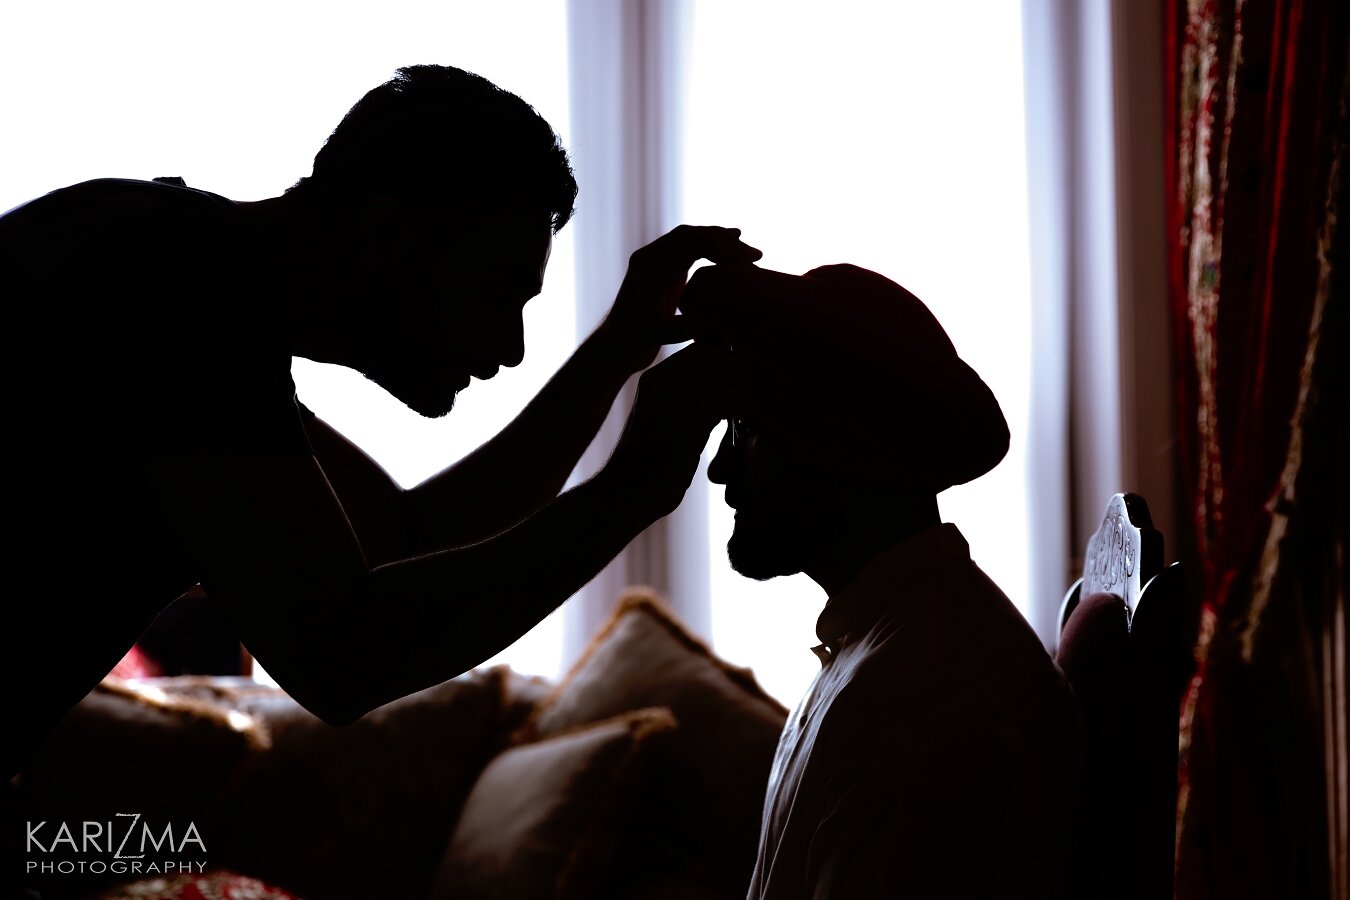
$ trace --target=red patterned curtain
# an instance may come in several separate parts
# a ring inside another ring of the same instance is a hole
[[[1347,45],[1350,35],[1346,0],[1168,0],[1170,278],[1178,364],[1184,476],[1203,584],[1196,672],[1183,706],[1176,887],[1178,897],[1347,897],[1345,540],[1346,532],[1346,297],[1350,290],[1347,258]]]

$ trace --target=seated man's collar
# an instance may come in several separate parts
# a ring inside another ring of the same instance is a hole
[[[823,662],[851,635],[864,633],[888,610],[892,609],[905,591],[906,585],[926,572],[969,559],[969,547],[956,525],[945,523],[924,530],[893,545],[875,558],[840,592],[829,599],[817,622],[816,633],[823,646],[812,649]]]

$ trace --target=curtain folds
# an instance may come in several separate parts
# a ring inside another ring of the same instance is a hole
[[[680,223],[680,126],[690,0],[567,0],[569,85],[571,101],[571,154],[581,188],[573,228],[577,243],[576,285],[577,335],[588,336],[608,310],[626,271],[629,254]],[[706,536],[707,502],[706,479],[700,470],[680,509],[642,533],[565,606],[564,668],[577,658],[610,616],[623,589],[634,584],[649,585],[667,599],[685,626],[704,639],[711,638],[709,567]],[[573,484],[600,470],[618,440],[637,390],[634,379],[626,387],[573,475]]]
[[[1178,897],[1346,897],[1345,432],[1345,300],[1347,292],[1346,207],[1347,4],[1290,0],[1169,0],[1167,18],[1169,273],[1176,341],[1178,406],[1186,495],[1202,577],[1195,673],[1183,705],[1177,848]]]

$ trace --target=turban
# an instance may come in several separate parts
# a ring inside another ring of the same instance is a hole
[[[796,276],[747,265],[703,267],[694,273],[680,303],[696,338],[730,345],[746,381],[745,419],[757,434],[806,465],[823,466],[854,482],[936,492],[976,479],[996,466],[1009,450],[1009,431],[996,397],[974,370],[960,358],[947,334],[928,308],[911,292],[877,273],[851,265],[830,265]]]

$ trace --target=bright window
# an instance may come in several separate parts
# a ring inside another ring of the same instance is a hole
[[[1010,454],[991,475],[939,495],[943,519],[957,522],[970,542],[974,559],[1019,604],[1027,603],[1027,534],[1009,526],[1025,508],[1024,446],[1030,378],[1030,301],[1020,8],[1019,3],[839,2],[827,4],[762,0],[730,2],[697,2],[692,26],[683,154],[684,220],[741,227],[747,241],[765,250],[764,267],[799,273],[822,264],[849,262],[876,270],[911,289],[934,311],[962,355],[994,389],[1014,435]],[[733,521],[715,485],[710,520],[714,646],[724,657],[752,667],[768,690],[794,703],[820,665],[808,651],[825,595],[803,575],[756,584],[730,571],[724,549]]]

